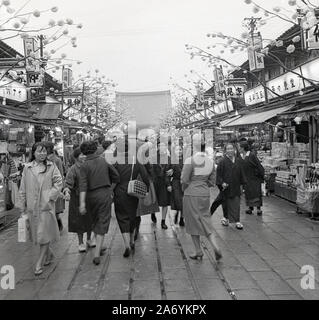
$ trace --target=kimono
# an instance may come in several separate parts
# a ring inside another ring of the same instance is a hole
[[[46,172],[43,172],[45,167],[39,165],[34,161],[26,165],[23,171],[19,194],[20,194],[19,208],[27,213],[30,223],[31,238],[35,245],[36,244],[45,245],[60,239],[60,235],[55,213],[55,203],[61,194],[61,192],[63,185],[62,177],[59,170],[55,164],[51,162],[47,162],[47,168]]]
[[[90,214],[81,215],[79,211],[80,201],[79,182],[80,184],[80,164],[76,162],[69,170],[66,177],[65,184],[65,188],[70,191],[70,198],[69,209],[68,224],[69,232],[72,233],[82,234],[92,231],[92,223]]]
[[[173,175],[172,177],[168,177],[168,184],[172,186],[171,201],[171,209],[177,211],[182,211],[183,207],[183,193],[181,181],[181,177],[183,166],[182,160],[181,159],[180,164],[173,164],[170,169],[173,169]]]
[[[225,155],[224,157],[220,162],[217,168],[216,184],[221,191],[221,195],[223,198],[224,204],[223,208],[225,218],[230,220],[231,223],[236,223],[240,222],[240,208],[241,186],[246,184],[246,178],[243,169],[243,160],[239,157],[235,157],[235,163]],[[223,183],[229,184],[226,190],[222,190]]]
[[[264,180],[265,171],[258,158],[254,153],[251,152],[246,154],[243,161],[243,169],[247,180],[247,184],[245,186],[245,193],[246,203],[248,207],[261,207],[263,203],[262,200],[262,184]]]

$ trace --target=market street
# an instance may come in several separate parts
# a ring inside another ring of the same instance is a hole
[[[244,231],[238,231],[233,227],[225,228],[220,224],[221,208],[212,219],[224,257],[217,267],[213,255],[213,250],[204,246],[205,256],[202,262],[189,260],[188,255],[192,252],[193,248],[190,236],[186,234],[184,229],[173,225],[173,216],[171,212],[167,231],[161,230],[159,222],[156,229],[151,223],[150,216],[143,218],[139,238],[137,242],[135,255],[129,259],[123,259],[123,244],[116,220],[112,218],[110,231],[105,241],[108,250],[103,257],[101,265],[97,267],[92,264],[93,254],[92,250],[85,254],[78,253],[78,246],[76,238],[64,229],[63,238],[54,249],[57,256],[56,261],[39,277],[35,277],[33,271],[39,249],[27,244],[17,244],[17,224],[0,233],[0,266],[13,265],[16,273],[16,289],[11,291],[0,291],[0,300],[41,299],[57,299],[72,300],[76,299],[95,300],[176,300],[263,299],[287,300],[319,299],[319,224],[312,222],[305,216],[297,216],[294,205],[275,197],[265,198],[264,217],[242,215],[242,221],[245,227]],[[316,273],[316,290],[303,290],[300,284],[302,276],[300,270],[305,265],[314,266]],[[64,221],[66,224],[68,214],[64,214]]]

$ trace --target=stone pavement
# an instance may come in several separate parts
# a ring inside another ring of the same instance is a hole
[[[156,226],[152,225],[149,216],[143,218],[140,237],[137,243],[135,255],[129,259],[124,259],[122,255],[124,251],[122,239],[113,216],[110,231],[105,241],[108,250],[103,258],[100,266],[96,267],[92,264],[93,250],[83,254],[78,253],[77,238],[64,230],[62,240],[54,247],[57,258],[54,264],[46,269],[43,275],[37,278],[32,274],[38,251],[29,244],[17,244],[17,225],[0,232],[0,266],[13,265],[16,272],[16,289],[11,291],[0,290],[0,299],[10,300],[29,299],[51,300],[58,299],[71,300],[75,299],[96,300],[195,300],[270,299],[281,300],[319,299],[319,224],[307,220],[305,216],[297,216],[295,206],[281,199],[271,197],[265,199],[264,217],[242,215],[242,221],[245,227],[243,231],[236,230],[233,226],[226,228],[220,225],[221,208],[212,219],[224,257],[223,261],[216,265],[212,248],[203,240],[205,256],[202,262],[192,261],[187,257],[193,250],[191,239],[184,229],[173,225],[173,213],[169,217],[169,231],[160,230],[160,222]],[[302,276],[300,270],[303,265],[311,265],[316,269],[316,290],[302,290],[300,283]]]

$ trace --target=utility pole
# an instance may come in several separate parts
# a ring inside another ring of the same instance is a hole
[[[82,124],[83,118],[83,113],[84,101],[85,87],[85,83],[83,82],[82,97],[81,108],[80,117],[80,121]]]
[[[99,109],[98,102],[98,92],[97,90],[96,97],[96,126],[98,126],[98,113]]]
[[[61,99],[62,97],[61,107],[62,115],[64,111],[64,75],[65,67],[63,64],[62,69],[62,84]]]

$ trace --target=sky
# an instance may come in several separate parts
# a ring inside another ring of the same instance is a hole
[[[25,10],[46,9],[56,6],[60,9],[54,14],[50,12],[38,19],[44,25],[51,19],[71,18],[78,23],[83,23],[83,30],[76,29],[74,34],[78,36],[78,48],[66,47],[59,53],[65,52],[69,58],[83,61],[82,65],[75,65],[73,69],[76,78],[79,74],[83,75],[89,70],[99,69],[100,73],[113,80],[118,84],[117,90],[127,92],[141,92],[148,91],[169,90],[170,76],[176,82],[181,83],[185,82],[185,76],[191,69],[195,70],[200,74],[205,74],[206,79],[212,79],[212,72],[202,60],[190,60],[185,49],[185,44],[192,44],[204,48],[212,44],[211,39],[206,37],[206,33],[222,32],[229,35],[239,36],[245,29],[242,23],[244,18],[253,16],[252,7],[240,0],[92,0],[88,1],[78,0],[30,0]],[[291,26],[279,19],[270,19],[266,25],[260,29],[264,37],[274,39]],[[256,0],[257,3],[269,9],[279,5],[289,9],[288,0]],[[247,59],[246,51],[229,57],[239,63]],[[15,9],[28,1],[22,0],[11,0],[12,5]],[[9,42],[22,51],[21,39]]]

